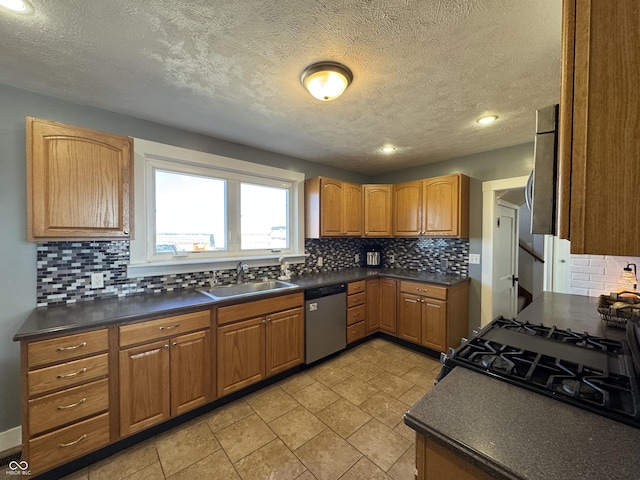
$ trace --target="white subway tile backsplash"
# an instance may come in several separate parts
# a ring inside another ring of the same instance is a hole
[[[571,279],[574,280],[591,280],[591,275],[586,273],[571,272]]]
[[[571,293],[579,295],[597,296],[624,289],[629,289],[629,287],[618,283],[624,267],[629,263],[634,263],[640,267],[640,258],[634,257],[625,257],[594,255],[572,255],[569,268],[570,272],[570,285]]]
[[[602,267],[580,266],[571,266],[571,272],[574,273],[580,273],[595,274],[604,275],[605,271],[606,270]]]
[[[573,255],[571,258],[571,266],[588,266],[589,264],[589,259],[587,258],[575,258]]]

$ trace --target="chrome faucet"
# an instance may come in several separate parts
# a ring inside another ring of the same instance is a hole
[[[247,264],[240,261],[238,264],[236,269],[237,273],[236,283],[239,284],[243,283],[243,273],[247,272],[248,270],[248,266]]]

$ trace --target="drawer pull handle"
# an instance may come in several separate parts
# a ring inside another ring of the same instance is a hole
[[[58,406],[57,409],[59,410],[63,410],[73,408],[85,402],[86,402],[87,398],[85,397],[83,398],[77,402],[69,405],[63,406]]]
[[[64,378],[73,377],[80,374],[84,373],[88,370],[87,369],[86,367],[79,370],[79,371],[67,374],[61,374],[57,375],[57,378],[60,379]]]
[[[181,325],[179,324],[175,324],[177,325],[167,326],[161,326],[160,325],[159,330],[171,330],[179,327]]]
[[[61,447],[69,447],[74,445],[87,438],[87,434],[84,434],[76,440],[68,443],[62,443],[57,446]]]
[[[66,351],[74,350],[85,346],[87,345],[87,342],[83,342],[79,344],[66,347],[59,347],[55,350],[59,352]]]

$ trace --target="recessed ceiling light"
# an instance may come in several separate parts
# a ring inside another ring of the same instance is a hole
[[[17,13],[27,14],[32,12],[33,8],[30,3],[25,0],[0,0],[0,6],[10,10]]]
[[[386,147],[382,147],[381,150],[384,153],[391,153],[395,151],[396,149],[396,147],[392,146],[384,146]]]
[[[498,119],[498,115],[486,115],[481,117],[476,120],[476,123],[483,125],[489,124],[492,123]]]

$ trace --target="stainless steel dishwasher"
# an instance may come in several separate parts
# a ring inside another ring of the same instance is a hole
[[[346,348],[346,284],[338,284],[305,290],[305,346],[305,363],[309,364]]]

